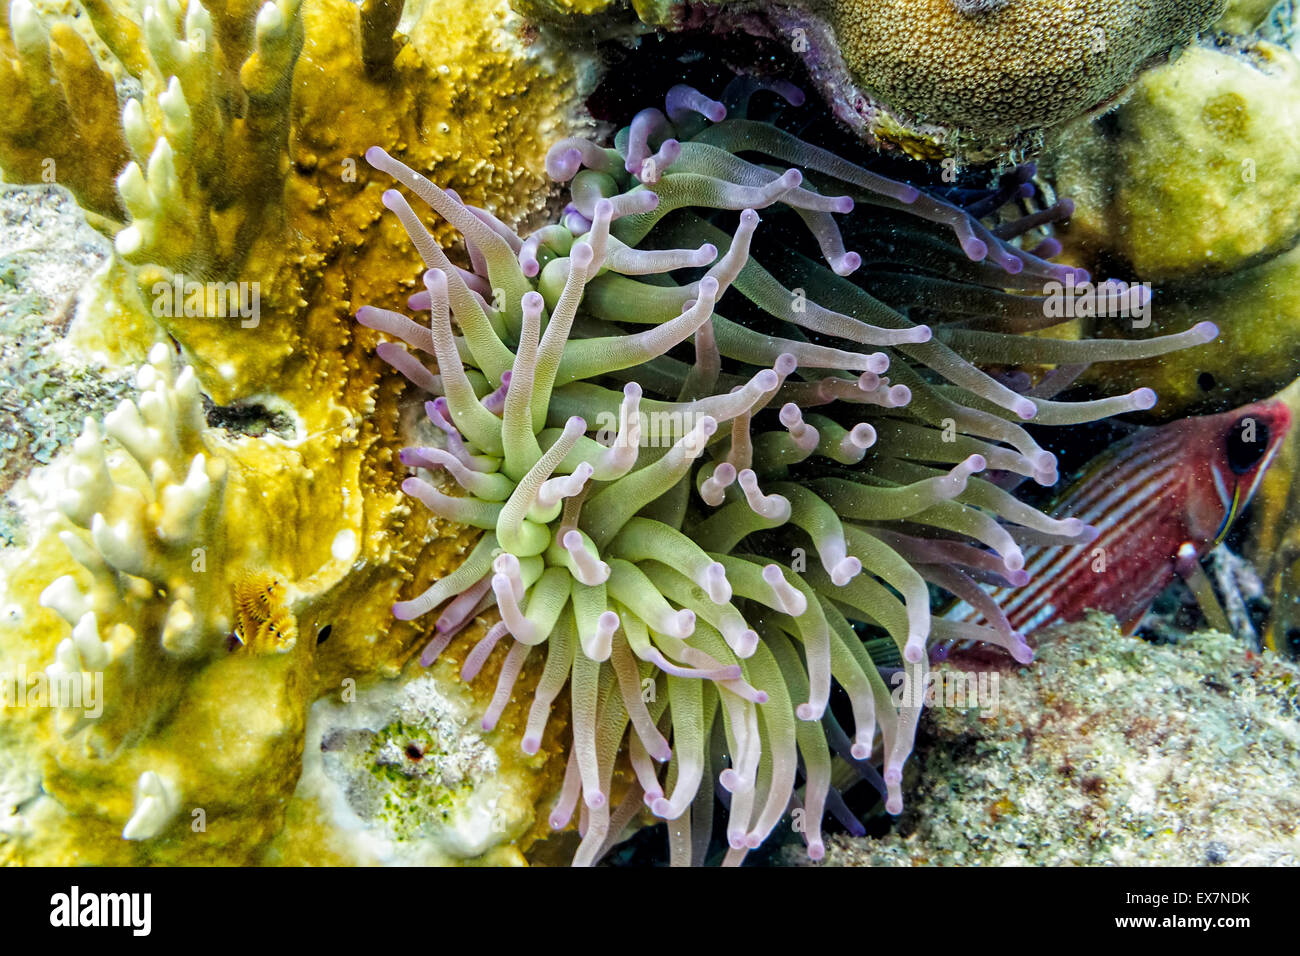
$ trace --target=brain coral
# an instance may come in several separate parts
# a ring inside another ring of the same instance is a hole
[[[953,0],[829,0],[828,13],[847,65],[866,92],[923,122],[980,130],[987,136],[1010,134],[1021,128],[1047,127],[1081,113],[1116,96],[1142,65],[1212,23],[1223,10],[1223,0],[1066,0],[1015,0],[995,4]]]

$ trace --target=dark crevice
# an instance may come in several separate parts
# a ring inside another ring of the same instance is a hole
[[[297,430],[294,421],[288,414],[272,410],[255,403],[238,403],[226,406],[215,405],[207,395],[203,395],[204,415],[209,427],[218,428],[233,434],[248,437],[263,437],[269,434],[284,439],[296,438]]]

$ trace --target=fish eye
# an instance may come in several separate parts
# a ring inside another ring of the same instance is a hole
[[[1230,468],[1234,474],[1241,475],[1253,468],[1263,457],[1269,446],[1270,433],[1268,424],[1259,418],[1248,416],[1239,420],[1233,425],[1225,439],[1227,459]]]

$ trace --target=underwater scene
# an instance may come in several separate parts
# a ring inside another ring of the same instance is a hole
[[[553,867],[1248,866],[1300,864],[1300,184],[1300,9],[1270,0],[0,0],[0,863],[26,867],[533,866]]]

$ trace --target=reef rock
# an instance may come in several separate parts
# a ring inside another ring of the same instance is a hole
[[[880,839],[837,837],[828,841],[826,864],[852,866],[907,865],[1267,865],[1300,863],[1300,839],[1295,826],[1300,800],[1300,669],[1275,655],[1250,653],[1227,635],[1209,632],[1193,635],[1177,646],[1153,646],[1119,633],[1111,619],[1100,616],[1044,632],[1033,667],[1000,675],[995,714],[985,719],[976,710],[928,709],[921,731],[934,740],[917,767],[915,796],[893,833]]]
[[[1060,137],[1054,162],[1056,189],[1075,200],[1075,212],[1062,239],[1089,260],[1104,254],[1122,258],[1142,280],[1157,281],[1226,274],[1290,249],[1300,231],[1300,62],[1287,48],[1258,40],[1246,48],[1193,46],[1177,59],[1142,76],[1121,108],[1099,121],[1076,124]]]
[[[480,726],[487,698],[456,678],[455,666],[471,644],[465,641],[430,670],[412,664],[398,680],[372,680],[355,687],[345,684],[313,705],[307,724],[302,777],[286,815],[286,827],[269,850],[266,863],[295,864],[332,860],[340,864],[388,864],[448,865],[467,862],[518,866],[535,840],[550,833],[543,816],[536,811],[541,799],[558,787],[561,761],[551,759],[560,736],[552,731],[539,755],[524,755],[513,727],[527,715],[520,704],[509,705],[499,730],[486,731]],[[489,672],[499,671],[503,654],[488,659]]]

